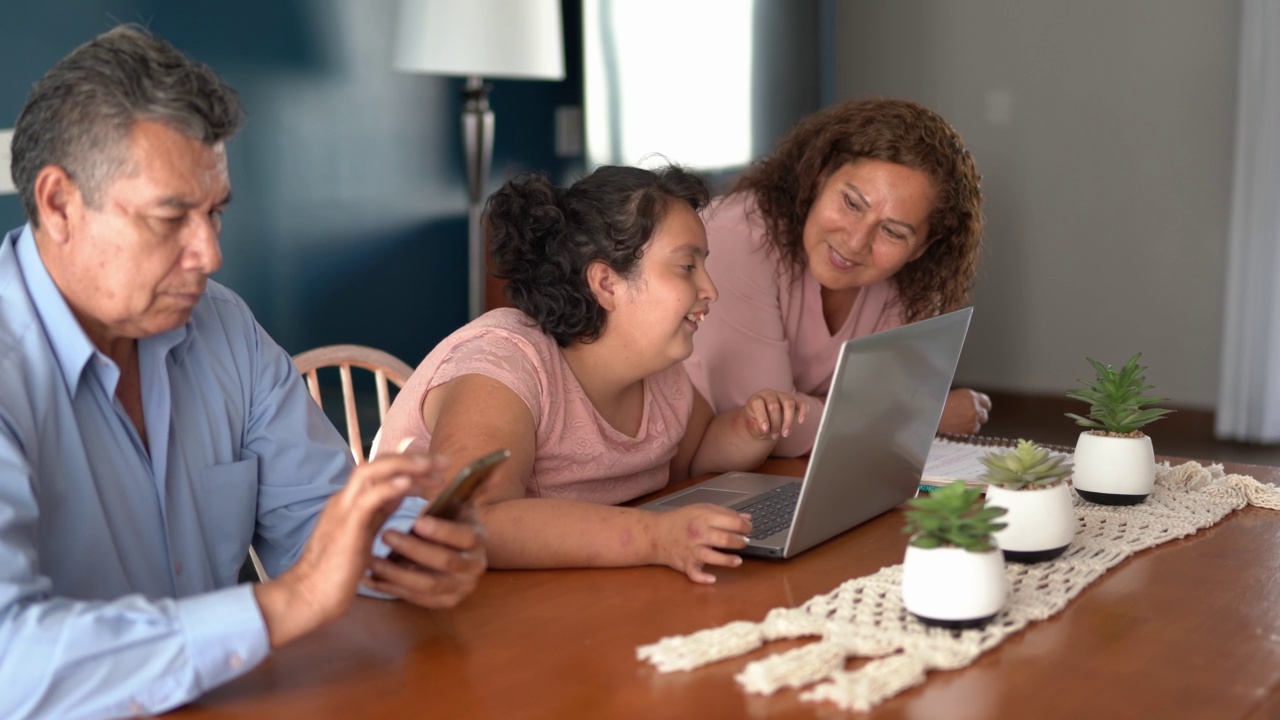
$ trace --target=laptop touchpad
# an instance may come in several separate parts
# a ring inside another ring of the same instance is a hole
[[[658,503],[661,507],[681,507],[696,503],[708,503],[725,506],[738,502],[747,492],[707,488],[699,488]]]

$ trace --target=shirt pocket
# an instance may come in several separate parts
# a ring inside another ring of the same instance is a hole
[[[256,526],[259,464],[257,457],[245,460],[209,466],[200,471],[197,501],[201,509],[203,535],[219,586],[233,585],[247,556]]]

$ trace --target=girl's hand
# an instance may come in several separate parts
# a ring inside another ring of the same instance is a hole
[[[742,410],[742,414],[749,434],[756,440],[775,440],[789,435],[793,424],[805,422],[809,406],[803,397],[766,388],[757,392],[748,398]]]
[[[719,551],[718,549],[741,549],[747,545],[746,535],[752,530],[749,517],[725,508],[707,504],[694,504],[657,516],[656,537],[658,556],[661,563],[684,573],[694,582],[709,584],[716,581],[715,576],[703,570],[704,566],[738,567],[743,562],[740,556]]]

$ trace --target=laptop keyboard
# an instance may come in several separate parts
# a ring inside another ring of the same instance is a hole
[[[802,483],[792,482],[770,491],[748,506],[737,510],[750,515],[753,528],[752,532],[748,537],[752,540],[761,540],[789,527],[793,518]]]

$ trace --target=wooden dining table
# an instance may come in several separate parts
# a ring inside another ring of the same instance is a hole
[[[716,584],[700,585],[665,567],[487,572],[475,593],[453,610],[429,611],[399,602],[360,598],[339,621],[275,653],[248,674],[173,713],[176,718],[822,718],[851,716],[832,704],[800,701],[800,690],[783,690],[771,696],[748,695],[733,678],[749,662],[809,641],[780,641],[746,655],[685,672],[663,673],[636,658],[636,647],[738,620],[760,621],[771,608],[798,605],[845,582],[901,562],[907,542],[900,508],[880,516],[787,561],[748,559],[739,568],[718,570]],[[1135,554],[1083,591],[1062,612],[1011,637],[963,670],[932,672],[923,684],[897,695],[862,716],[922,720],[1094,718],[1280,718],[1280,512],[1247,507],[1206,530]],[[1280,468],[1231,464],[1226,468],[1268,483],[1280,481]],[[763,471],[802,476],[803,460],[770,460]]]

